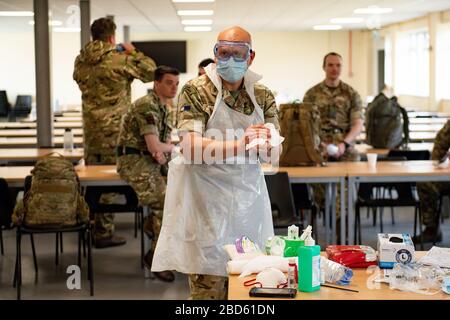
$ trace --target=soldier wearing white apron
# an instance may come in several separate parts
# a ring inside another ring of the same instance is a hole
[[[180,94],[178,116],[178,129],[182,137],[182,156],[173,159],[169,164],[168,182],[165,203],[165,211],[162,228],[152,264],[152,271],[175,270],[189,275],[190,299],[227,299],[227,282],[226,263],[228,258],[223,248],[225,244],[233,244],[238,237],[246,235],[262,248],[267,238],[273,235],[273,228],[271,207],[263,172],[259,161],[251,161],[246,146],[256,139],[270,137],[270,131],[262,125],[269,122],[279,130],[277,111],[273,94],[264,86],[256,82],[262,78],[248,69],[256,55],[251,48],[251,35],[240,27],[232,27],[220,33],[214,49],[215,63],[208,66],[205,74],[187,83]],[[279,154],[279,150],[266,143],[256,148],[259,153]],[[230,136],[230,132],[236,132],[235,136]]]

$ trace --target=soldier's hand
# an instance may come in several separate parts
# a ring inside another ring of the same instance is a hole
[[[259,125],[255,125],[248,127],[245,131],[244,135],[241,139],[240,142],[240,146],[244,148],[244,150],[246,145],[251,143],[253,140],[258,139],[263,139],[267,140],[270,139],[270,130],[267,128],[262,124],[257,124]]]
[[[338,153],[333,157],[339,158],[345,153],[346,149],[346,147],[344,143],[339,143],[338,146]]]
[[[167,158],[166,158],[164,153],[160,152],[155,152],[157,153],[153,153],[152,155],[157,162],[161,165],[163,165],[167,163]]]
[[[123,43],[122,46],[124,47],[127,54],[131,54],[132,52],[136,50],[136,48],[130,43]]]

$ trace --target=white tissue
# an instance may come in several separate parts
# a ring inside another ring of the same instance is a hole
[[[331,156],[333,156],[337,154],[339,150],[338,146],[337,146],[333,144],[328,144],[327,147],[327,153]]]
[[[448,156],[445,160],[445,161],[442,162],[437,165],[438,168],[445,169],[449,167],[449,158]]]
[[[267,123],[263,125],[270,130],[271,137],[268,142],[272,147],[276,147],[280,145],[285,139],[285,138],[280,136],[273,123]],[[246,147],[246,150],[249,150],[258,146],[263,146],[267,141],[267,139],[261,138],[257,138],[249,143]]]

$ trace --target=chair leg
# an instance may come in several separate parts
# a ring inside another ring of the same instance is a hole
[[[94,294],[94,278],[93,269],[92,250],[92,237],[91,230],[89,229],[87,230],[88,240],[88,275],[90,283],[90,296],[93,296]]]
[[[36,254],[34,238],[32,233],[30,233],[30,237],[32,249],[33,259],[36,276],[38,273],[38,269],[37,258]]]
[[[392,225],[395,225],[394,211],[394,207],[391,207],[391,221]],[[392,189],[389,189],[389,196],[392,198],[390,199],[394,198],[392,196]]]
[[[361,228],[360,221],[360,208],[359,206],[355,206],[355,217],[354,234],[354,243],[357,244],[358,244],[358,238],[359,232]]]
[[[377,220],[378,208],[374,207],[376,208],[372,208],[373,220],[373,226],[375,227],[377,223]]]
[[[413,237],[416,238],[417,234],[417,226],[418,214],[417,207],[415,207],[414,218],[414,222]],[[421,222],[422,221],[418,222],[421,223]]]
[[[58,233],[54,234],[56,235],[56,240],[55,257],[55,265],[57,266],[59,263],[59,235]]]
[[[59,233],[60,239],[60,252],[63,253],[63,233],[61,232]]]
[[[144,269],[145,266],[144,263],[145,248],[144,243],[144,232],[143,228],[144,224],[144,215],[142,209],[139,213],[140,227],[141,245],[141,269]]]
[[[17,252],[16,275],[16,286],[17,300],[21,300],[21,291],[22,279],[21,260],[21,233],[18,229],[16,240],[16,244],[17,248],[16,247]]]
[[[420,248],[423,252],[424,248],[423,234],[422,225],[422,214],[421,209],[419,204],[417,207],[416,205],[416,210],[418,210],[419,216],[419,223],[420,241]]]
[[[380,210],[380,233],[383,233],[383,221],[384,207],[381,207]]]
[[[4,255],[4,249],[3,234],[2,228],[0,226],[0,249],[1,255]]]
[[[134,216],[134,237],[137,238],[138,228],[139,213],[137,211]]]
[[[83,257],[86,258],[86,233],[83,233],[82,237],[83,253]]]
[[[81,270],[81,246],[82,240],[81,240],[83,232],[81,231],[79,231],[78,234],[78,255],[77,259],[78,257],[77,263],[78,261],[78,265],[80,268]]]

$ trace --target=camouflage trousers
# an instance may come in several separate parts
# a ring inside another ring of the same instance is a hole
[[[115,230],[114,221],[114,213],[102,213],[95,215],[95,219],[94,238],[99,239],[109,238],[113,235]],[[116,163],[116,159],[115,155],[89,154],[85,154],[85,165],[113,165]],[[117,194],[113,193],[106,193],[101,196],[99,202],[102,204],[113,204],[118,202]]]
[[[208,275],[194,274],[189,275],[190,300],[226,300],[228,295],[228,278],[219,276]]]
[[[133,188],[137,195],[141,205],[147,205],[150,210],[150,215],[144,225],[145,233],[152,233],[152,243],[150,251],[154,252],[159,235],[161,230],[163,214],[166,185],[166,178],[161,173],[161,166],[157,164],[148,156],[133,155],[124,155],[119,157],[117,163],[117,170],[121,178],[125,180]]]
[[[428,182],[426,183],[417,183],[417,188],[420,200],[420,204],[422,213],[422,223],[427,227],[434,228],[438,226],[437,216],[439,208],[439,199],[441,193],[450,191],[450,183],[434,182]]]

